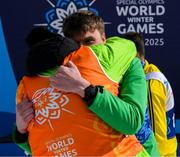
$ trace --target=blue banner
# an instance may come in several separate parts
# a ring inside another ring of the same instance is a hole
[[[22,0],[17,1],[7,0],[1,2],[0,9],[0,72],[1,70],[0,79],[0,112],[9,115],[12,121],[11,123],[15,122],[15,115],[10,115],[15,113],[15,93],[18,84],[25,71],[24,67],[27,48],[25,41],[26,36],[33,27],[43,26],[47,27],[50,31],[57,33],[62,34],[62,22],[68,15],[77,11],[78,10],[88,10],[93,11],[100,15],[104,19],[107,36],[121,35],[129,31],[134,31],[142,33],[144,35],[146,48],[146,57],[150,63],[151,62],[158,66],[165,75],[169,81],[171,83],[175,98],[175,109],[177,122],[176,125],[176,133],[180,133],[180,106],[177,104],[180,104],[180,83],[179,85],[180,76],[178,73],[180,65],[179,57],[180,45],[180,18],[178,17],[180,14],[180,1],[178,0],[171,1],[161,0],[108,0],[104,1],[98,0],[33,0],[26,1]],[[13,126],[8,124],[5,131],[0,130],[0,135],[9,134]],[[0,125],[1,129],[5,125],[4,121],[4,117],[0,116]]]

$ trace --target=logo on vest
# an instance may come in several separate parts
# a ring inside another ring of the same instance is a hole
[[[56,156],[54,157],[70,157],[77,156],[77,151],[75,147],[75,141],[74,137],[70,134],[69,134],[59,137],[56,138],[47,142],[46,145],[48,153],[49,152],[54,152],[52,153]]]
[[[97,10],[91,7],[96,0],[93,0],[89,3],[88,4],[86,0],[56,0],[52,2],[49,0],[45,0],[50,4],[51,8],[45,13],[45,19],[47,23],[35,24],[35,26],[45,26],[52,32],[57,33],[63,35],[62,31],[63,23],[64,20],[67,16],[76,12],[79,10],[88,10],[96,13],[97,14],[98,14]]]
[[[65,95],[58,91],[57,92],[54,88],[48,87],[50,88],[44,88],[37,90],[34,94],[32,98],[32,101],[34,105],[35,111],[35,121],[40,125],[44,124],[44,123],[48,122],[52,130],[53,130],[53,128],[51,124],[51,121],[54,120],[59,119],[62,111],[64,111],[71,114],[75,114],[65,108],[69,101],[69,98]]]

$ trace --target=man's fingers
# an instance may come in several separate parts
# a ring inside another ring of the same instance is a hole
[[[52,83],[57,83],[57,78],[58,77],[54,76],[49,79],[52,85]]]
[[[58,69],[57,72],[60,72],[69,71],[67,70],[73,68],[66,65],[69,63],[69,62],[65,65],[61,65]]]
[[[31,114],[31,113],[27,115],[24,119],[26,123],[28,123],[34,118],[34,114]]]
[[[18,110],[19,109],[22,110],[20,109],[25,109],[33,107],[33,106],[32,102],[28,101],[29,100],[25,100],[23,101],[19,104],[16,106]]]
[[[57,71],[57,73],[66,73],[70,72],[74,69],[79,72],[78,68],[77,67],[72,61],[69,61],[65,64],[67,65],[61,65],[60,67]]]
[[[65,78],[65,75],[60,73],[57,74],[49,79],[51,83],[57,83],[61,82],[61,80]]]
[[[30,114],[34,115],[34,109],[32,108],[28,108],[30,109],[25,110],[22,115],[24,118],[28,116]]]
[[[24,92],[21,96],[21,100],[17,105],[17,106],[21,105],[26,104],[31,101],[26,97],[28,96],[25,96]]]
[[[18,112],[21,114],[23,114],[23,112],[31,108],[32,109],[33,109],[33,105],[32,102],[26,101],[23,102],[23,103],[16,106],[17,113]]]
[[[62,92],[66,92],[66,89],[64,85],[62,84],[60,84],[54,83],[52,81],[51,86],[57,89]]]
[[[76,65],[71,61],[69,61],[68,63],[67,61],[67,66],[72,69],[72,68],[79,72],[80,73]]]
[[[69,61],[64,65],[70,68],[73,68],[77,66],[71,61]]]

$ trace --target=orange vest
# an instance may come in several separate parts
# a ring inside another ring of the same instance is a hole
[[[43,77],[39,76],[35,77],[25,77],[21,81],[17,93],[17,101],[20,101],[23,92],[33,102],[35,111],[35,118],[31,122],[28,129],[29,133],[29,144],[30,144],[33,156],[133,156],[140,152],[143,148],[137,140],[135,136],[126,136],[114,130],[88,109],[84,101],[77,94],[64,94],[55,89],[50,86],[49,77]],[[95,85],[102,85],[114,94],[117,95],[118,91],[118,84],[112,81],[106,76],[101,67],[98,60],[89,48],[82,46],[79,50],[74,52],[65,59],[65,63],[69,60],[74,62],[80,71],[83,77]]]

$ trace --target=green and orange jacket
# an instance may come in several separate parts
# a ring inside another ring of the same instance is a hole
[[[119,154],[124,155],[130,155],[132,156],[138,154],[143,148],[135,138],[134,136],[126,136],[116,131],[112,128],[108,126],[94,114],[87,109],[87,107],[81,99],[77,95],[71,94],[63,94],[50,87],[49,78],[41,75],[33,78],[23,77],[17,91],[17,103],[20,101],[21,93],[26,93],[29,98],[33,101],[36,113],[35,120],[33,120],[29,126],[29,141],[33,155],[54,155],[62,152],[65,146],[61,143],[66,143],[71,154],[82,155],[109,155],[118,156]],[[95,85],[103,85],[108,90],[117,96],[118,92],[118,84],[130,66],[136,52],[134,44],[124,39],[115,37],[109,39],[105,45],[98,45],[87,47],[83,46],[77,51],[72,53],[65,59],[65,63],[69,60],[73,61],[77,66],[83,77]],[[117,121],[128,124],[132,121],[136,123],[133,127],[135,127],[135,130],[139,128],[143,120],[144,112],[144,106],[134,104],[122,103],[122,106],[115,106],[115,108],[110,108],[111,112],[118,110],[118,115],[115,111],[114,116],[119,115]],[[93,147],[86,147],[94,141],[99,146]],[[128,126],[123,125],[122,130],[131,130],[132,127],[127,129]],[[92,110],[96,108],[91,105],[90,108]],[[48,106],[48,102],[52,102],[50,106]],[[124,148],[129,151],[124,152]],[[139,60],[134,59],[136,63]],[[61,120],[61,124],[60,126],[59,120]],[[99,110],[98,105],[96,110]],[[68,133],[68,128],[71,128]],[[143,76],[142,80],[145,80]],[[60,101],[60,105],[56,105],[59,103]],[[97,140],[94,140],[95,136]],[[78,104],[77,106],[73,104]],[[102,148],[104,148],[102,152]]]
[[[124,75],[122,81],[121,79],[120,92],[117,98],[105,89],[101,90],[99,89],[97,94],[94,100],[90,106],[89,109],[94,112],[106,122],[115,129],[128,135],[132,134],[136,134],[142,126],[142,125],[144,118],[144,111],[146,110],[147,106],[147,88],[144,74],[141,63],[140,63],[139,59],[135,58],[132,62],[130,66]],[[152,131],[152,129],[148,137],[143,144],[143,146],[150,155],[151,156],[159,156],[159,152],[156,140]]]

